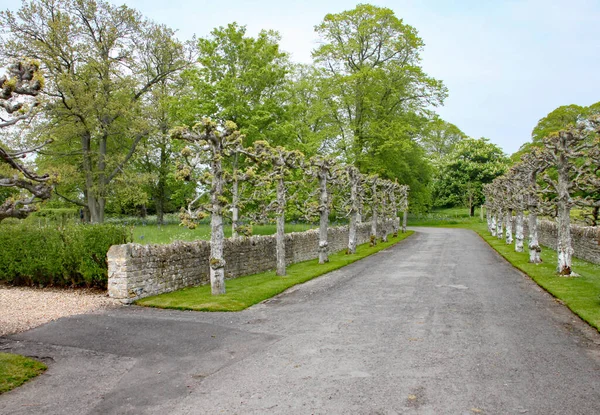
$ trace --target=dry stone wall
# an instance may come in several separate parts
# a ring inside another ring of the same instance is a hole
[[[588,227],[571,225],[572,244],[574,251],[574,256],[593,263],[600,264],[600,227]],[[540,220],[538,224],[538,236],[540,244],[551,248],[557,250],[558,231],[558,227],[555,222],[546,220]],[[527,219],[524,220],[524,233],[527,239],[528,232]],[[513,220],[513,233],[515,228]]]
[[[124,303],[130,303],[144,297],[177,290],[182,288],[209,283],[209,267],[210,245],[209,241],[195,241],[193,242],[177,242],[167,245],[149,245],[129,244],[112,246],[108,252],[108,292],[110,297],[117,299]],[[231,238],[226,240],[224,246],[225,272],[228,279],[276,269],[276,242],[274,234],[267,236],[253,236],[249,238]],[[319,241],[318,229],[303,232],[286,234],[286,264],[291,264],[317,258]],[[348,241],[348,226],[330,228],[328,232],[329,252],[336,252],[346,249]],[[357,230],[357,243],[361,244],[370,241],[370,223],[361,223]],[[386,223],[391,228],[392,224]]]

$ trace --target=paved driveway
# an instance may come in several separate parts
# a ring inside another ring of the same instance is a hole
[[[600,336],[498,256],[474,233],[468,230],[419,228],[416,234],[393,248],[293,289],[283,295],[239,313],[194,313],[132,307],[61,319],[25,333],[0,339],[0,349],[36,356],[50,363],[47,373],[20,388],[0,397],[0,413],[14,414],[419,414],[600,414]]]

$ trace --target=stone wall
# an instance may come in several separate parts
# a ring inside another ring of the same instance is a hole
[[[124,303],[129,303],[144,297],[177,290],[186,287],[209,283],[209,266],[210,244],[207,240],[206,241],[178,242],[167,245],[149,245],[129,244],[112,246],[108,252],[108,292],[110,297],[117,299]],[[274,235],[245,238],[226,239],[224,246],[225,272],[228,279],[276,269],[276,241]],[[303,232],[286,234],[286,264],[290,264],[318,258],[318,229]],[[345,250],[348,242],[348,226],[329,228],[328,235],[329,253]],[[357,234],[357,243],[361,244],[370,241],[370,222],[358,225]]]
[[[575,225],[571,225],[571,229],[572,243],[575,257],[594,263],[600,264],[600,227],[587,227]],[[547,220],[540,220],[538,223],[538,236],[540,244],[551,248],[557,250],[558,227],[555,222]],[[525,217],[524,226],[524,233],[526,240],[528,235],[528,221]],[[513,234],[515,230],[514,219],[513,221]]]
[[[571,225],[571,231],[572,243],[575,257],[594,263],[600,264],[600,227],[587,227]],[[538,233],[540,244],[551,248],[557,250],[558,231],[558,227],[555,222],[546,220],[540,220],[538,226]]]

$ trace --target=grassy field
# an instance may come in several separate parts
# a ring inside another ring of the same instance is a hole
[[[539,285],[558,299],[584,320],[600,331],[600,265],[595,264],[575,258],[573,262],[573,271],[580,275],[576,277],[564,277],[558,276],[556,271],[557,261],[557,253],[553,250],[544,246],[541,256],[543,264],[529,264],[528,252],[518,253],[514,251],[514,245],[507,245],[504,241],[491,236],[488,231],[486,223],[480,221],[479,215],[470,218],[466,209],[453,209],[435,212],[428,218],[408,222],[410,226],[429,226],[456,227],[474,230],[493,248],[498,252],[514,266],[529,276]]]
[[[48,368],[41,362],[18,355],[5,353],[0,353],[0,394],[4,393],[19,386],[28,380],[40,374]]]
[[[141,244],[166,244],[171,243],[177,240],[183,241],[206,240],[210,240],[210,225],[206,224],[198,225],[196,229],[190,229],[174,224],[170,224],[161,226],[155,225],[146,225],[138,224],[133,227],[133,242]],[[276,225],[255,225],[252,230],[254,235],[270,235],[276,232]],[[304,224],[286,224],[285,229],[286,233],[306,231],[315,227],[314,225]],[[231,237],[231,225],[224,228],[226,237]]]
[[[441,226],[465,224],[475,224],[481,222],[480,215],[480,208],[476,208],[474,217],[470,217],[468,209],[464,208],[451,208],[449,209],[438,209],[426,214],[409,214],[407,222],[408,226]]]
[[[317,259],[290,265],[287,269],[288,276],[282,277],[277,276],[274,270],[249,276],[233,279],[226,282],[227,294],[212,297],[209,285],[200,286],[138,300],[136,304],[144,306],[185,310],[208,311],[238,311],[272,297],[295,285],[308,281],[314,278],[342,267],[393,245],[409,236],[412,232],[408,232],[397,237],[390,237],[387,243],[381,242],[371,248],[368,243],[358,246],[356,254],[348,255],[343,251],[330,255],[328,264],[319,264]]]

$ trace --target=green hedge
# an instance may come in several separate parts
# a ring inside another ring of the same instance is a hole
[[[21,285],[106,287],[107,281],[107,273],[106,254],[111,245],[126,243],[130,240],[130,230],[124,226],[106,225],[70,225],[59,227],[42,227],[21,223],[13,225],[0,225],[0,281]]]

